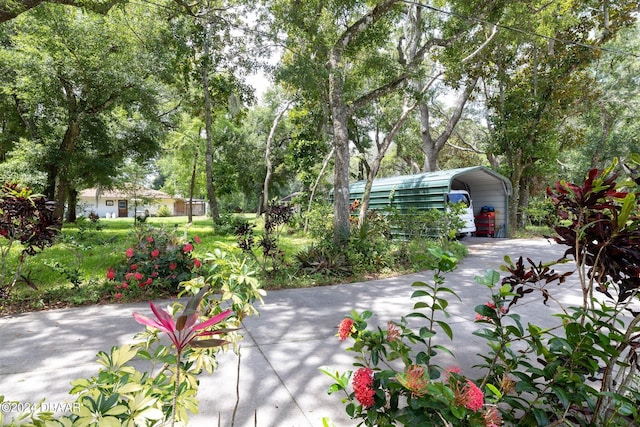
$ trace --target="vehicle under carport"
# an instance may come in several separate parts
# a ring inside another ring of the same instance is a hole
[[[495,222],[496,232],[494,236],[507,237],[509,230],[509,199],[512,193],[512,187],[509,179],[494,171],[484,166],[471,167],[445,170],[434,172],[375,179],[372,185],[369,206],[369,210],[380,210],[390,206],[406,213],[409,209],[425,210],[434,208],[442,210],[446,209],[447,195],[451,190],[466,190],[469,194],[473,203],[474,215],[480,215],[482,210],[491,209],[495,214]],[[350,198],[351,202],[362,199],[366,181],[359,181],[350,185]]]

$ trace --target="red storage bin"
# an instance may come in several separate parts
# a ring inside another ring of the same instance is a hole
[[[475,216],[476,236],[493,237],[495,236],[496,225],[495,224],[495,212],[484,212]]]

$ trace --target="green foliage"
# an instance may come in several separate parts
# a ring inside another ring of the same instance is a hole
[[[525,210],[526,215],[532,225],[540,226],[552,224],[555,220],[555,209],[552,201],[547,198],[533,198],[529,203]]]
[[[605,170],[591,170],[582,184],[559,182],[548,193],[560,221],[555,227],[557,242],[568,247],[565,258],[546,263],[520,258],[515,262],[506,255],[503,269],[508,274],[501,280],[499,272],[490,270],[475,279],[491,291],[491,301],[475,306],[476,321],[481,327],[473,333],[486,342],[487,349],[480,354],[483,376],[472,382],[455,370],[445,369],[437,365],[437,354],[450,351],[445,345],[433,345],[432,338],[442,332],[453,341],[453,330],[446,321],[449,297],[459,298],[451,289],[444,286],[444,273],[455,268],[455,259],[441,252],[435,252],[437,262],[434,284],[417,283],[412,298],[425,298],[414,303],[414,310],[396,322],[390,321],[386,330],[367,330],[367,324],[372,312],[352,313],[339,325],[339,339],[354,338],[354,344],[346,350],[357,353],[354,364],[359,367],[352,379],[353,393],[349,389],[350,374],[323,369],[333,380],[329,393],[344,391],[347,414],[365,425],[460,425],[483,426],[518,425],[620,426],[640,423],[636,400],[640,393],[638,379],[640,339],[640,315],[628,303],[637,297],[639,286],[638,233],[640,222],[636,192],[640,183],[640,158],[632,157],[626,167],[631,179],[621,179],[614,166]],[[517,312],[522,299],[539,297],[544,304],[556,304],[559,310],[542,327],[532,323],[524,324]],[[553,291],[559,286],[567,286],[567,279],[575,271],[557,272],[553,267],[570,259],[574,262],[583,297],[582,305],[566,307]],[[473,407],[466,398],[472,389],[475,397]],[[410,317],[419,320],[409,326]]]
[[[389,267],[393,264],[391,231],[386,216],[380,214],[374,211],[369,211],[365,220],[361,225],[357,225],[357,219],[352,218],[350,235],[349,239],[346,243],[346,250],[336,247],[336,255],[342,252],[346,254],[347,260],[355,272],[376,271],[380,271],[385,268]]]
[[[262,269],[265,274],[267,271],[267,264],[270,260],[272,271],[276,272],[284,262],[284,253],[279,247],[279,241],[284,226],[290,223],[293,217],[293,207],[274,203],[270,203],[265,213],[264,232],[256,243],[253,232],[255,226],[245,222],[239,225],[234,232],[238,238],[238,245],[244,252],[253,256],[254,245],[260,248],[262,253]]]
[[[144,227],[138,229],[137,243],[125,251],[126,259],[121,265],[108,269],[107,274],[108,279],[115,282],[116,299],[131,296],[138,296],[148,288],[154,291],[163,291],[175,294],[180,283],[191,279],[201,264],[200,260],[193,257],[194,243],[200,242],[200,238],[196,236],[193,242],[184,242],[176,236],[174,231],[168,231],[162,228]]]
[[[399,322],[389,321],[386,329],[369,330],[367,321],[373,314],[367,311],[361,313],[351,312],[340,325],[338,335],[341,340],[354,339],[353,345],[346,350],[356,353],[354,365],[359,367],[354,376],[351,372],[340,373],[327,368],[320,369],[335,381],[329,388],[329,393],[343,392],[345,396],[346,411],[351,418],[360,419],[360,425],[379,426],[405,425],[410,426],[426,425],[441,426],[485,426],[492,422],[498,422],[499,416],[494,406],[485,406],[484,394],[475,383],[460,374],[459,369],[441,367],[435,362],[438,353],[452,354],[445,346],[435,343],[433,339],[437,334],[442,333],[452,340],[452,329],[444,318],[448,317],[448,298],[459,297],[453,290],[444,286],[444,275],[458,267],[456,258],[440,250],[432,249],[434,276],[433,284],[415,281],[412,297],[415,301],[413,311],[402,317]],[[349,378],[352,379],[353,392],[349,391]],[[366,381],[362,383],[362,373]]]
[[[325,246],[313,246],[313,245],[295,254],[296,263],[300,272],[306,275],[319,275],[327,277],[343,277],[351,274],[352,268],[348,262],[345,255]]]
[[[52,209],[45,197],[33,194],[31,190],[12,183],[4,183],[0,189],[0,295],[4,298],[8,297],[21,274],[25,257],[34,255],[52,245],[61,227],[61,222],[53,218]],[[11,272],[9,268],[9,259],[14,245],[18,245],[20,252],[17,265]]]
[[[385,209],[385,214],[389,215],[389,221],[394,234],[402,237],[407,240],[426,239],[430,238],[439,241],[444,241],[451,240],[457,236],[459,230],[465,225],[459,217],[464,208],[462,204],[448,204],[444,211],[436,209],[420,210],[413,208],[402,211],[394,207],[389,207]]]
[[[172,214],[169,209],[166,205],[162,205],[158,210],[156,213],[156,216],[161,217],[168,217],[172,216]]]
[[[332,238],[333,230],[332,217],[333,213],[333,209],[330,203],[315,201],[311,210],[304,214],[306,229],[309,235],[316,240],[322,242],[327,242]]]
[[[224,341],[216,340],[213,347],[210,339],[193,338],[187,347],[177,353],[175,348],[166,346],[161,340],[158,329],[150,328],[136,335],[137,343],[112,348],[109,352],[99,351],[97,358],[100,368],[98,374],[89,378],[80,378],[73,381],[70,393],[77,397],[69,406],[71,414],[59,416],[35,408],[30,412],[19,414],[11,420],[5,420],[0,412],[0,425],[81,427],[89,425],[112,426],[139,426],[156,427],[178,423],[187,426],[189,414],[198,412],[197,394],[199,382],[197,377],[205,372],[212,374],[217,367],[217,354],[232,347],[237,351],[239,342],[243,337],[236,332],[244,316],[258,314],[253,304],[264,295],[259,283],[243,262],[223,251],[219,251],[205,260],[211,267],[207,274],[185,284],[185,293],[193,296],[186,306],[173,302],[164,315],[175,316],[174,327],[179,328],[182,316],[194,316],[210,325],[204,333],[212,333],[224,337]],[[223,308],[227,304],[234,313],[229,318]],[[166,316],[161,323],[166,327],[168,323]],[[224,317],[211,329],[212,323]],[[0,402],[5,401],[4,396],[0,396]]]

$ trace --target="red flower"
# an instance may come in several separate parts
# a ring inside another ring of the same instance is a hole
[[[170,262],[169,267],[169,269],[173,271],[174,270],[177,268],[177,264],[174,262]]]
[[[356,398],[364,408],[368,408],[374,405],[374,399],[375,391],[373,388],[373,372],[370,368],[364,367],[360,367],[355,373],[353,377],[352,384]]]
[[[159,256],[159,252],[160,253],[158,249],[154,249],[151,253],[151,257],[153,258],[157,258]]]
[[[126,254],[127,258],[129,258],[133,257],[134,253],[134,249],[133,248],[129,248],[126,250]]]
[[[126,273],[125,278],[125,280],[129,281],[133,276],[133,273],[129,272],[130,273]]]
[[[138,267],[138,265],[136,264],[131,264],[130,269],[131,270],[136,270]]]
[[[150,277],[146,280],[145,285],[149,285],[152,283],[153,279]]]
[[[121,286],[123,289],[127,289],[129,285],[128,284],[127,282],[123,282]]]
[[[149,236],[147,239],[147,240],[149,243],[153,243],[154,240],[152,236]]]
[[[122,293],[116,293],[115,296],[116,299],[118,299],[122,298],[123,294],[122,296]]]
[[[477,385],[470,380],[468,380],[461,390],[456,390],[456,402],[460,405],[464,406],[469,409],[475,412],[479,411],[483,407],[484,403],[484,396],[483,392],[479,389]]]
[[[338,337],[339,335],[339,340],[342,341],[346,340],[352,334],[354,321],[353,320],[349,318],[344,318],[341,322],[338,327],[339,328]]]
[[[113,280],[115,278],[116,274],[114,269],[112,268],[108,268],[106,277],[107,277],[108,280]]]
[[[136,272],[133,277],[134,277],[135,280],[139,281],[144,277],[142,273],[138,272]]]
[[[201,238],[200,237],[196,235],[195,237],[194,235],[194,241],[198,244],[202,243],[201,242]]]
[[[445,372],[444,381],[446,381],[448,382],[450,378],[450,373],[460,374],[461,373],[461,369],[459,367],[455,366],[450,366],[446,368],[445,367]]]
[[[193,245],[190,243],[184,244],[183,251],[185,254],[190,252],[193,251]]]
[[[201,262],[198,258],[194,259],[194,264],[196,268],[200,268],[201,266]]]

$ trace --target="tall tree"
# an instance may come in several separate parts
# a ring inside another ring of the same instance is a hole
[[[172,45],[175,56],[173,60],[178,72],[173,76],[172,84],[183,94],[183,103],[180,108],[192,115],[200,118],[204,122],[205,148],[204,154],[205,164],[207,197],[214,224],[218,222],[220,216],[217,198],[220,194],[220,183],[215,181],[218,153],[225,148],[221,146],[222,141],[214,140],[217,131],[214,127],[216,123],[227,123],[222,118],[233,118],[238,116],[243,104],[252,100],[251,92],[240,76],[249,74],[254,64],[254,60],[248,52],[248,39],[243,26],[243,16],[248,14],[243,2],[230,0],[204,0],[190,3],[179,2],[176,13],[168,17],[173,29],[171,39],[167,41]]]
[[[122,115],[149,123],[157,119],[155,92],[156,87],[153,81],[154,65],[139,38],[123,21],[132,19],[123,13],[114,14],[108,18],[85,13],[80,10],[44,5],[12,21],[14,32],[1,52],[2,66],[12,71],[3,83],[6,92],[14,98],[16,108],[31,140],[45,147],[46,156],[40,160],[40,166],[47,175],[46,195],[56,202],[55,216],[61,219],[65,203],[75,192],[76,178],[81,175],[78,165],[85,165],[87,159],[115,157],[121,159],[126,152],[153,154],[157,147],[154,141],[143,137],[140,145],[127,147],[112,144],[110,125],[117,123]],[[149,21],[143,19],[135,22],[141,26]],[[152,34],[153,27],[149,26],[147,34]]]
[[[486,41],[486,35],[476,29],[483,26],[481,19],[501,13],[502,1],[451,1],[441,10],[431,6],[388,0],[375,2],[309,2],[301,8],[298,2],[280,1],[274,9],[288,36],[288,46],[291,51],[285,58],[285,66],[292,70],[305,71],[304,77],[289,75],[288,82],[303,90],[304,94],[325,99],[328,105],[334,149],[334,237],[337,241],[349,235],[349,214],[350,120],[355,113],[372,102],[406,87],[408,82],[414,96],[420,94],[427,100],[422,90],[433,76],[434,60],[430,68],[422,68],[427,56],[438,58],[440,63],[452,68],[449,81],[456,81],[456,77],[465,76],[458,61],[476,57]],[[432,149],[438,151],[451,134],[465,104],[475,86],[478,77],[471,74],[460,102],[443,134],[436,140],[440,146]],[[327,88],[325,93],[312,92],[308,89],[313,78],[316,87]],[[426,103],[422,103],[425,126],[430,127]],[[423,17],[424,10],[429,10],[429,20]],[[405,34],[395,28],[408,28]],[[444,49],[455,53],[442,54]],[[466,19],[458,19],[461,14],[466,15]]]
[[[385,95],[393,92],[403,85],[407,76],[406,67],[398,70],[397,62],[382,52],[381,48],[387,46],[389,34],[403,11],[402,2],[395,0],[378,1],[372,4],[364,2],[305,2],[303,6],[298,2],[284,0],[274,3],[272,9],[278,22],[287,33],[287,46],[289,50],[285,55],[285,66],[292,71],[282,73],[290,83],[299,88],[305,96],[324,100],[328,103],[334,152],[334,240],[339,241],[349,237],[349,179],[350,155],[348,122],[354,112]],[[300,70],[305,70],[305,74],[300,75]],[[353,76],[357,68],[359,74]]]
[[[192,222],[192,209],[194,196],[200,198],[204,196],[206,187],[202,164],[203,160],[201,155],[204,151],[204,124],[200,119],[192,117],[183,112],[178,128],[170,132],[163,144],[163,154],[158,160],[158,168],[165,178],[163,190],[172,195],[180,194],[189,198],[189,204],[187,213],[189,222]]]
[[[638,115],[640,109],[639,84],[637,77],[640,73],[640,59],[635,52],[640,51],[640,24],[636,22],[633,27],[627,28],[618,33],[617,37],[607,44],[602,54],[588,70],[596,83],[597,95],[594,102],[582,103],[571,121],[579,131],[579,135],[584,139],[584,143],[558,160],[563,175],[575,182],[584,178],[584,171],[594,168],[603,169],[613,157],[626,158],[633,152],[637,152],[640,148],[631,142],[636,140],[640,130]]]
[[[495,84],[489,97],[492,131],[492,152],[503,156],[506,162],[505,172],[511,179],[514,191],[510,208],[510,223],[516,227],[524,225],[523,208],[527,206],[530,184],[538,172],[553,165],[560,150],[574,143],[574,133],[569,129],[566,120],[581,102],[588,102],[595,95],[593,81],[585,70],[601,53],[599,48],[622,28],[632,22],[637,3],[628,1],[612,2],[605,0],[589,2],[578,1],[548,2],[542,0],[514,5],[502,23],[505,28],[517,28],[518,30],[501,31],[497,41],[501,54],[490,68]]]

